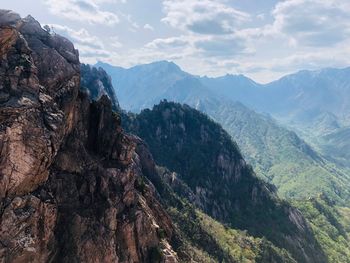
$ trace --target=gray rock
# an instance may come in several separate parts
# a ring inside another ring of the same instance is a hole
[[[18,14],[10,10],[6,10],[0,9],[0,26],[8,25],[9,26],[14,26],[21,18]]]

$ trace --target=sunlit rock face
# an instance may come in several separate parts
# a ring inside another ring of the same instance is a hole
[[[177,256],[169,243],[174,231],[172,222],[155,197],[154,189],[147,181],[142,189],[137,189],[135,182],[142,176],[141,161],[135,150],[135,139],[122,132],[118,115],[112,111],[112,105],[106,96],[102,96],[98,102],[91,102],[87,95],[80,91],[80,65],[78,52],[70,41],[58,35],[50,33],[42,29],[39,23],[30,16],[23,19],[11,11],[0,10],[0,19],[0,201],[0,262],[177,262]]]

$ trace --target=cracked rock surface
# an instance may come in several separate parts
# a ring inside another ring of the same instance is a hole
[[[86,95],[79,91],[80,83],[80,66],[78,54],[71,42],[56,34],[52,35],[42,29],[39,23],[30,16],[23,19],[11,11],[0,10],[0,205],[0,262],[177,262],[178,258],[171,245],[174,230],[171,220],[156,198],[155,190],[147,180],[141,189],[135,182],[142,177],[142,162],[135,150],[135,138],[125,134],[121,128],[118,115],[112,111],[112,105],[105,95],[97,102],[91,103]]]

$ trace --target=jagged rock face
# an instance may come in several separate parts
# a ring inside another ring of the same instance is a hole
[[[105,95],[98,102],[90,103],[89,98],[79,91],[80,83],[80,66],[78,53],[67,39],[56,35],[51,35],[42,29],[39,23],[30,17],[23,19],[10,11],[0,11],[0,165],[0,262],[177,262],[177,258],[169,242],[173,235],[173,227],[171,221],[156,198],[154,190],[147,182],[141,185],[137,183],[142,176],[141,160],[135,151],[135,143],[133,138],[123,133],[118,115],[112,112],[112,106]]]
[[[64,137],[72,128],[72,113],[73,103],[77,96],[79,83],[79,62],[76,51],[71,43],[56,36],[52,37],[43,31],[38,23],[30,17],[17,21],[16,27],[2,26],[0,35],[1,47],[0,91],[1,95],[1,106],[0,110],[1,126],[0,136],[1,146],[1,159],[0,172],[2,176],[0,192],[1,198],[10,197],[32,191],[48,178],[48,168],[51,164]],[[71,63],[64,56],[68,53],[77,57]],[[60,44],[55,41],[62,43],[59,48],[54,48]],[[0,15],[5,21],[4,14]],[[41,54],[37,52],[43,50]]]
[[[90,65],[81,64],[81,88],[87,92],[88,92],[89,96],[92,100],[96,100],[100,99],[103,95],[107,95],[112,102],[113,110],[118,110],[120,109],[118,100],[114,90],[110,76],[104,71],[101,67],[97,68]]]

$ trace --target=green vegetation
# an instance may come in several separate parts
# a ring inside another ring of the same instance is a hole
[[[294,263],[296,262],[286,250],[278,248],[264,238],[255,238],[248,235],[246,231],[236,230],[223,225],[197,209],[195,210],[189,206],[181,211],[173,207],[168,210],[174,221],[177,227],[183,231],[185,239],[186,251],[191,254],[192,258],[199,260],[199,262],[261,262],[275,262]]]
[[[166,205],[169,216],[170,215],[175,226],[177,238],[181,240],[181,246],[176,248],[183,262],[199,262],[203,263],[216,262],[252,262],[268,263],[273,262],[294,263],[296,262],[286,250],[280,249],[275,246],[265,238],[258,238],[251,236],[245,231],[237,230],[224,225],[197,209],[185,198],[179,197],[187,192],[186,185],[182,182],[178,182],[178,187],[170,186],[167,182],[166,176],[174,175],[164,168],[158,166],[157,173],[161,179],[157,184],[163,201]]]
[[[213,236],[218,244],[234,259],[239,262],[272,262],[270,261],[279,262],[295,262],[295,261],[286,250],[277,248],[270,242],[265,239],[267,238],[255,238],[248,236],[246,231],[235,230],[224,226],[207,215],[197,210],[197,212],[201,226],[206,230],[206,232]]]
[[[319,147],[321,152],[329,158],[342,165],[346,167],[350,170],[350,139],[349,141],[350,135],[350,127],[344,127],[346,128],[341,128],[333,132],[324,134],[323,136],[317,137],[310,139]],[[350,171],[348,172],[350,175]]]
[[[324,196],[320,196],[316,198],[311,198],[305,201],[295,201],[294,204],[301,210],[303,214],[308,220],[315,234],[316,238],[328,257],[328,262],[337,263],[346,263],[350,262],[350,208],[338,207],[334,203]]]
[[[301,199],[317,196],[322,193],[326,195],[333,200],[342,205],[346,205],[350,199],[350,173],[331,162],[325,159],[294,133],[278,125],[274,120],[267,116],[260,115],[253,111],[238,103],[223,103],[217,107],[204,107],[207,113],[223,126],[237,143],[248,161],[253,167],[258,176],[271,183],[277,187],[279,195],[284,198]]]
[[[340,124],[343,117],[348,119],[349,91],[349,68],[340,70],[328,69],[315,72],[303,71],[286,77],[266,85],[260,85],[245,77],[229,75],[217,78],[199,78],[184,72],[174,64],[163,61],[146,65],[142,65],[129,69],[124,69],[100,63],[111,75],[118,90],[118,95],[124,109],[138,112],[146,108],[150,108],[164,97],[168,100],[187,104],[207,114],[222,126],[239,146],[243,154],[258,176],[277,187],[279,196],[292,199],[315,197],[322,192],[341,205],[346,205],[350,200],[350,169],[346,171],[342,165],[350,167],[349,160],[349,124]],[[318,139],[312,146],[317,146],[327,158],[326,160],[293,132],[279,125],[270,117],[251,110],[243,105],[262,112],[266,112],[291,127],[301,129],[297,132],[310,143],[308,136]]]
[[[276,246],[284,248],[298,261],[305,262],[305,256],[300,250],[300,246],[304,247],[304,252],[315,261],[323,262],[323,254],[301,214],[286,202],[279,200],[273,191],[273,187],[256,177],[250,166],[246,164],[237,146],[223,129],[205,115],[187,106],[164,101],[157,105],[151,110],[144,110],[140,114],[129,117],[123,116],[123,126],[129,131],[139,136],[147,143],[156,163],[169,169],[179,174],[180,178],[189,188],[195,198],[194,204],[206,214],[234,229],[247,230],[248,235],[260,238],[264,237]],[[189,222],[178,225],[190,226]],[[157,189],[161,191],[160,187],[156,185]]]

